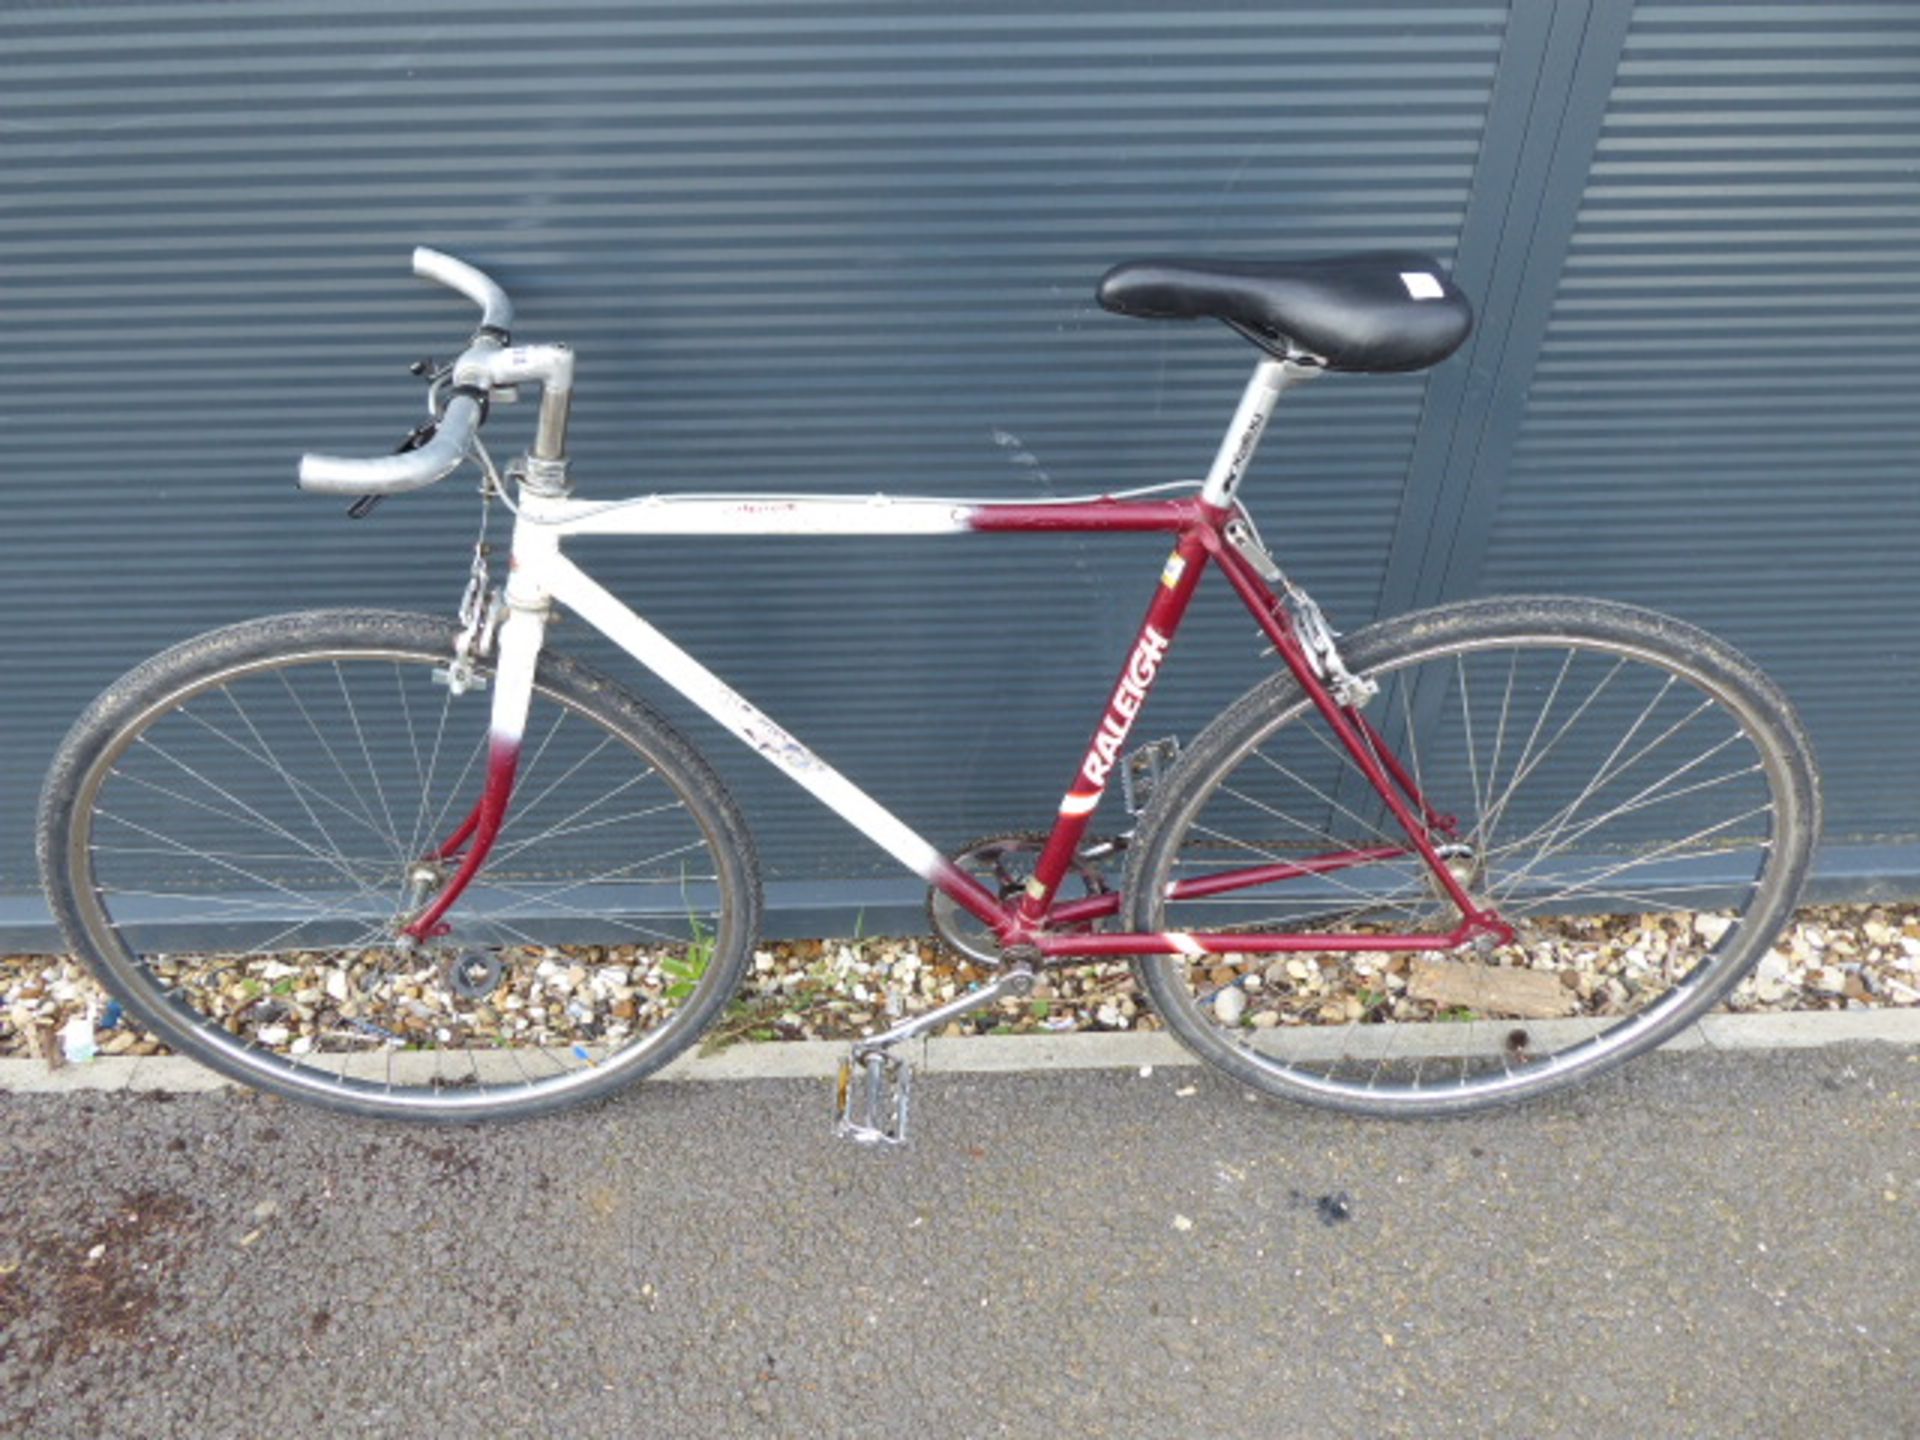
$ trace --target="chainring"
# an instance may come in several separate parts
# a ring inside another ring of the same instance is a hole
[[[1023,832],[977,839],[949,858],[955,864],[1004,902],[1020,897],[1049,837],[1042,832]],[[1001,948],[994,931],[936,888],[929,891],[927,911],[933,931],[950,950],[981,964],[998,967],[1002,960]],[[1099,863],[1102,858],[1123,853],[1125,841],[1113,840],[1089,843],[1078,852],[1062,885],[1062,893],[1077,882],[1083,896],[1106,894],[1110,889]],[[1096,930],[1101,922],[1095,921],[1072,928],[1082,931]]]

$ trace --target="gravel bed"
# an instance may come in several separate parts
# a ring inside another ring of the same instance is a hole
[[[234,1033],[291,1053],[386,1046],[614,1045],[670,1013],[688,986],[688,955],[636,953],[632,948],[580,947],[511,968],[500,987],[480,1002],[452,995],[435,968],[389,973],[362,960],[335,966],[322,957],[264,957],[212,974],[187,955],[166,961],[175,982],[200,987]],[[1559,949],[1525,956],[1527,968],[1497,968],[1378,953],[1300,955],[1249,961],[1213,956],[1192,973],[1221,1021],[1260,1027],[1383,1019],[1463,1018],[1470,1010],[1455,987],[1462,976],[1518,977],[1503,1014],[1603,1014],[1637,1006],[1725,930],[1726,920],[1709,913],[1598,918]],[[738,1042],[855,1038],[936,1006],[987,977],[984,970],[923,936],[771,942],[755,952],[747,984],[703,1042],[710,1048]],[[1920,904],[1806,908],[1724,1007],[1735,1012],[1838,1010],[1920,1006]],[[124,1021],[81,963],[59,955],[0,955],[0,1056],[40,1056],[57,1065],[76,1021],[90,1021],[100,1054],[164,1054],[163,1045]],[[1122,960],[1049,971],[1031,993],[951,1023],[945,1034],[1152,1030],[1160,1027]]]

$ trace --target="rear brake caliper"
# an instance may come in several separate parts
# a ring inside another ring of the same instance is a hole
[[[1316,601],[1288,577],[1266,549],[1244,508],[1225,526],[1224,538],[1266,581],[1279,583],[1283,589],[1283,602],[1310,665],[1340,705],[1351,708],[1363,707],[1379,690],[1371,679],[1352,674],[1345,665],[1336,643],[1336,632],[1330,627]]]
[[[1365,705],[1378,691],[1378,685],[1366,677],[1354,675],[1347,669],[1336,645],[1336,636],[1317,604],[1305,591],[1289,583],[1286,588],[1286,602],[1298,636],[1309,661],[1337,703],[1344,707],[1357,708]]]

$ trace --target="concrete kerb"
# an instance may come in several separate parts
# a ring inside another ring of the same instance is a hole
[[[1197,1065],[1201,1062],[1165,1032],[935,1038],[909,1043],[903,1053],[926,1073],[1004,1073]],[[1728,1051],[1794,1049],[1865,1043],[1887,1043],[1920,1047],[1920,1009],[1712,1016],[1670,1041],[1666,1049]],[[101,1057],[90,1062],[50,1069],[41,1060],[16,1058],[0,1060],[0,1093],[45,1094],[88,1092],[193,1092],[219,1089],[234,1083],[185,1057]],[[831,1078],[848,1048],[843,1040],[742,1044],[708,1055],[683,1055],[656,1078],[668,1082]]]

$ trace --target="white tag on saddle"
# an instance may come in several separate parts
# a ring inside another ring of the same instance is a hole
[[[1432,274],[1425,272],[1401,272],[1400,277],[1410,296],[1416,300],[1444,298],[1444,290],[1438,279]]]

